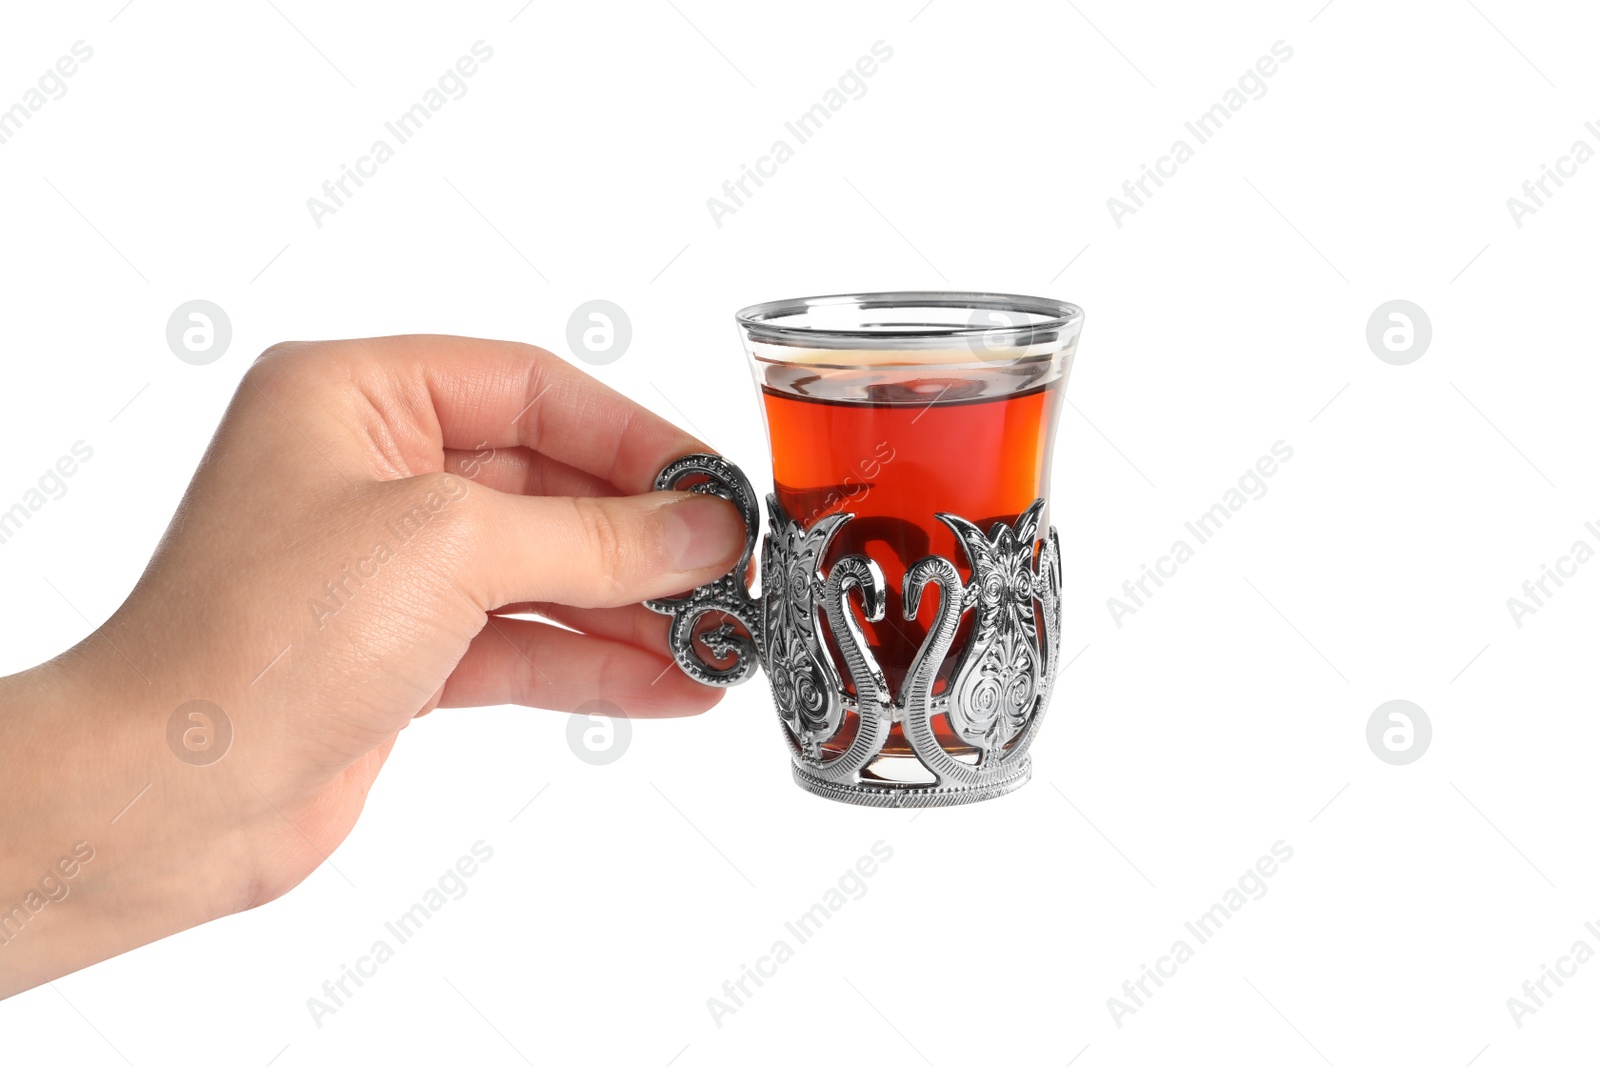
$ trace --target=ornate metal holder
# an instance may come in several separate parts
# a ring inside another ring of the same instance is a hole
[[[712,493],[737,505],[748,528],[744,552],[730,573],[681,597],[649,601],[648,608],[674,617],[669,643],[676,661],[689,676],[709,685],[729,686],[748,680],[758,663],[765,667],[791,752],[794,778],[803,789],[835,800],[871,806],[932,807],[972,802],[1005,794],[1025,783],[1031,774],[1029,750],[1044,715],[1059,661],[1061,565],[1056,530],[1037,531],[1045,501],[1036,499],[1014,525],[996,522],[987,533],[962,517],[941,513],[935,517],[957,535],[972,577],[964,582],[954,561],[933,554],[909,567],[902,588],[905,615],[915,619],[928,586],[937,587],[939,610],[899,692],[892,694],[851,605],[858,598],[864,619],[877,623],[886,615],[887,591],[881,567],[865,555],[846,555],[822,571],[829,544],[854,515],[837,512],[804,529],[769,495],[769,524],[761,560],[762,595],[752,598],[746,584],[760,521],[754,491],[740,468],[716,455],[694,454],[675,460],[658,475],[655,487]],[[888,755],[883,748],[897,722],[913,755]],[[955,752],[940,742],[933,721],[941,715],[964,747]],[[958,658],[945,690],[935,693],[940,666],[953,651]],[[975,616],[965,647],[953,649],[960,622],[969,611]],[[715,612],[728,619],[698,636],[698,624]],[[847,746],[842,742],[849,712],[858,725]],[[842,670],[830,651],[829,634],[844,661]],[[723,667],[704,659],[698,646],[703,646]]]

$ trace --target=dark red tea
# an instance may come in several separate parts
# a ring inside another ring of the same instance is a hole
[[[916,619],[904,619],[901,582],[908,567],[930,553],[953,561],[966,581],[972,573],[955,535],[933,516],[944,511],[969,519],[986,533],[995,521],[1013,523],[1034,500],[1047,494],[1050,458],[1047,448],[1059,401],[1058,382],[997,396],[969,396],[979,385],[970,379],[925,379],[888,385],[852,386],[835,378],[823,392],[833,396],[865,395],[868,399],[826,399],[763,387],[777,498],[790,516],[807,528],[829,514],[848,510],[856,517],[841,528],[822,564],[824,572],[841,556],[860,553],[879,563],[887,583],[887,611],[879,623],[860,621],[892,692],[898,695],[916,653],[938,613],[938,596],[929,589]],[[965,751],[941,714],[933,720],[938,740],[953,752]],[[841,752],[856,734],[853,715],[826,748]],[[910,752],[897,723],[883,751],[892,755]],[[941,667],[935,693],[947,686],[956,659],[954,651]],[[954,649],[964,648],[972,622],[970,612],[958,633]],[[830,651],[839,656],[830,634]]]

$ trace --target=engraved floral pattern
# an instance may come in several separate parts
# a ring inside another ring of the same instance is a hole
[[[818,600],[825,588],[819,567],[829,542],[849,514],[830,515],[806,531],[791,520],[775,498],[768,498],[772,521],[763,549],[762,567],[763,581],[764,661],[777,710],[807,757],[814,761],[821,759],[821,744],[837,731],[842,720],[843,704],[835,670],[823,646]]]
[[[1039,500],[1020,516],[1015,526],[996,522],[987,536],[969,520],[946,514],[938,516],[960,539],[973,571],[965,596],[977,612],[971,638],[961,657],[950,690],[948,713],[952,728],[963,741],[979,749],[984,763],[1016,737],[1027,723],[1040,689],[1042,669],[1034,607],[1036,580],[1034,571],[1035,533],[1043,503]]]

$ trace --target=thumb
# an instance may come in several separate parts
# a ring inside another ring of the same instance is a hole
[[[468,589],[488,609],[512,603],[548,601],[580,607],[615,607],[683,592],[727,574],[738,562],[746,540],[745,525],[734,505],[704,493],[662,492],[616,497],[548,497],[515,495],[474,487],[475,548],[466,562]]]

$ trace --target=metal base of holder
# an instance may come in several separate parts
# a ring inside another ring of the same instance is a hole
[[[1011,773],[998,781],[978,786],[940,786],[897,783],[838,783],[826,781],[814,776],[799,764],[791,764],[795,782],[804,790],[830,800],[870,807],[905,808],[925,808],[954,806],[996,798],[1018,789],[1031,779],[1031,756],[1024,756]]]

